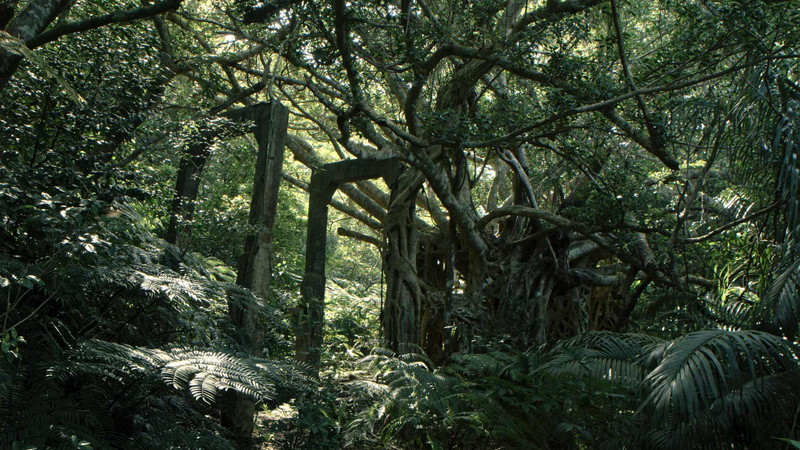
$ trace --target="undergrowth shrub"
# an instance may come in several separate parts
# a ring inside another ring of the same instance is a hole
[[[197,255],[183,254],[137,225],[135,213],[123,203],[48,184],[47,176],[14,172],[19,178],[0,184],[0,204],[3,240],[0,244],[0,297],[4,306],[0,320],[0,448],[236,448],[227,431],[219,425],[220,412],[215,402],[221,391],[236,390],[264,404],[279,397],[288,397],[304,383],[302,372],[288,364],[265,359],[286,353],[288,328],[282,311],[271,305],[259,305],[261,320],[268,334],[262,358],[245,358],[237,349],[237,338],[227,313],[229,303],[255,303],[254,294],[231,283],[230,269]],[[49,176],[71,173],[55,171]]]

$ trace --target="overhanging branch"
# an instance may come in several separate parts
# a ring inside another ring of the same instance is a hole
[[[183,0],[164,0],[163,2],[134,9],[125,11],[118,11],[78,22],[71,22],[63,23],[54,27],[27,40],[26,44],[32,49],[56,40],[67,34],[86,31],[98,28],[115,23],[125,23],[153,16],[178,8]]]
[[[690,243],[696,243],[705,241],[735,226],[749,221],[767,213],[775,209],[783,202],[778,201],[753,213],[724,225],[701,236],[680,239],[676,241],[685,244]]]
[[[375,246],[381,249],[383,246],[380,240],[376,237],[345,228],[339,227],[337,230],[337,234],[340,236],[352,238]]]

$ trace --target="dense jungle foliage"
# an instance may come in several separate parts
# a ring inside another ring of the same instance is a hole
[[[0,449],[304,448],[309,449],[751,449],[800,448],[800,52],[800,0],[785,0],[0,0]],[[273,187],[262,190],[268,167],[276,169]],[[263,217],[262,194],[274,199]]]

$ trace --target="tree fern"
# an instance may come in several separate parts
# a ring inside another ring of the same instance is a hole
[[[0,408],[9,430],[0,443],[10,445],[14,442],[44,446],[63,441],[71,436],[77,436],[95,446],[109,447],[111,442],[128,442],[127,446],[135,446],[134,437],[116,434],[122,417],[127,417],[134,429],[147,429],[151,433],[168,435],[177,431],[169,424],[191,417],[193,408],[211,404],[222,390],[235,390],[261,401],[268,400],[274,393],[273,385],[261,369],[266,365],[217,352],[177,348],[163,350],[143,348],[97,340],[89,340],[65,351],[60,360],[47,370],[45,379],[36,381],[39,392],[24,394],[27,385],[22,378],[5,390],[0,398]],[[154,423],[144,416],[149,407],[170,398],[192,398],[201,404],[194,406],[180,399],[175,405],[172,422]],[[215,429],[202,414],[193,419],[197,426]],[[34,403],[13,415],[8,408],[20,407],[26,400]],[[205,433],[195,431],[195,438],[183,434],[184,439],[200,439]],[[223,439],[215,446],[224,449]],[[175,390],[180,396],[171,395],[169,389]],[[5,370],[5,378],[14,376]],[[33,393],[33,398],[22,398]],[[81,389],[71,393],[77,386]]]
[[[583,391],[575,392],[579,385],[587,386],[576,376],[561,374],[554,375],[545,370],[528,372],[537,365],[540,357],[534,353],[522,354],[491,353],[454,355],[452,364],[433,371],[418,357],[405,355],[406,360],[378,351],[361,361],[372,367],[376,374],[373,380],[358,380],[348,383],[351,397],[363,396],[369,399],[365,407],[348,423],[345,440],[351,445],[378,446],[403,442],[404,448],[473,448],[478,443],[485,448],[512,448],[529,449],[568,448],[578,440],[588,443],[596,444],[581,425],[563,409],[570,409],[565,404],[582,397]],[[589,415],[588,409],[580,409],[582,415]]]
[[[453,379],[439,373],[435,373],[424,361],[428,358],[417,354],[403,354],[401,358],[384,349],[377,349],[359,362],[376,370],[376,378],[372,381],[359,381],[351,384],[355,392],[361,391],[373,399],[372,405],[349,422],[346,439],[351,442],[378,439],[385,442],[400,440],[424,447],[433,448],[440,444],[442,429],[436,429],[431,421],[452,421],[451,413],[454,402],[450,388]]]

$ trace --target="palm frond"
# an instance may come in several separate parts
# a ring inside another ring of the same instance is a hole
[[[783,332],[786,336],[791,338],[795,336],[798,330],[798,323],[800,320],[800,259],[792,259],[789,263],[784,265],[777,276],[773,279],[766,296],[767,305],[773,310],[776,323],[780,326]]]
[[[746,385],[776,374],[797,371],[797,352],[788,342],[776,336],[758,331],[739,331],[709,330],[690,333],[675,340],[667,347],[663,358],[656,368],[646,376],[644,383],[647,394],[639,409],[640,413],[645,412],[654,422],[667,421],[687,421],[699,415],[710,412],[715,404],[735,392],[741,392]],[[752,411],[757,407],[765,407],[764,401],[769,398],[745,397],[739,396],[735,406],[738,412]]]
[[[798,194],[800,187],[800,162],[797,158],[800,154],[800,146],[796,140],[798,128],[797,113],[793,107],[797,105],[797,101],[790,101],[785,114],[779,118],[775,128],[772,146],[772,150],[775,155],[780,157],[780,165],[777,184],[780,197],[784,200],[786,227],[790,240],[796,240],[800,231],[800,198]]]
[[[716,295],[709,294],[706,298],[704,304],[711,316],[716,319],[716,325],[733,330],[751,329],[760,299],[752,287],[752,283],[748,281],[749,277],[747,273],[749,262],[737,262],[714,268],[714,279],[718,279],[718,285]]]
[[[633,333],[624,334],[605,331],[596,331],[559,342],[550,353],[546,361],[532,372],[546,372],[553,375],[568,373],[574,375],[632,384],[637,384],[644,380],[646,355],[650,354],[657,345],[663,342],[659,339],[648,335]]]
[[[715,401],[706,413],[697,415],[688,420],[673,420],[662,423],[651,423],[652,429],[646,439],[657,448],[664,449],[701,448],[716,449],[724,445],[728,448],[748,448],[746,443],[769,441],[776,433],[786,432],[787,421],[792,420],[796,412],[799,397],[800,376],[795,370],[771,375],[745,382],[740,389],[730,391]]]

